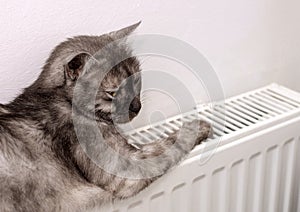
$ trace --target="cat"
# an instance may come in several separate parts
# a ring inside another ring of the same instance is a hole
[[[198,120],[183,124],[182,131],[173,133],[168,137],[137,147],[130,145],[125,138],[114,125],[114,120],[118,123],[128,123],[137,116],[142,106],[140,99],[141,87],[140,63],[137,58],[132,55],[129,45],[119,45],[104,51],[104,57],[109,62],[121,54],[128,57],[115,66],[105,75],[97,92],[95,103],[95,116],[90,116],[88,112],[81,111],[73,101],[75,86],[84,74],[84,70],[91,59],[104,46],[114,41],[129,36],[137,27],[141,23],[137,23],[119,30],[98,36],[77,36],[61,43],[53,50],[37,80],[15,99],[6,105],[0,104],[0,211],[4,212],[67,211],[82,211],[114,201],[134,196],[181,161],[193,148],[207,138],[211,132],[209,123]],[[103,134],[103,139],[95,142],[104,142],[109,145],[102,149],[96,147],[94,152],[102,161],[113,166],[113,173],[106,170],[94,163],[78,140],[80,136],[84,138],[91,135],[80,135],[85,130],[76,132],[72,113],[76,115],[77,119],[85,121],[79,122],[79,129],[89,129],[91,123],[96,121],[98,129]],[[122,117],[123,112],[113,116],[112,105],[114,101],[124,106],[121,110],[127,110],[129,115]],[[107,159],[108,146],[120,155]],[[146,159],[149,161],[141,166],[136,166],[132,161],[141,161]],[[124,80],[133,75],[133,80],[124,86],[120,86]],[[133,176],[127,178],[124,174],[128,170],[132,170]],[[123,160],[123,156],[127,156],[130,160]],[[149,176],[144,178],[139,176]]]

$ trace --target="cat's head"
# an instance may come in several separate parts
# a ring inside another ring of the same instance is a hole
[[[92,85],[94,86],[96,81],[98,89],[93,107],[97,120],[111,124],[115,122],[120,123],[125,123],[132,120],[139,112],[141,108],[140,95],[141,87],[140,64],[137,58],[131,55],[132,51],[125,42],[117,43],[114,41],[124,38],[132,33],[140,23],[138,23],[128,27],[106,34],[98,36],[78,36],[67,40],[56,47],[47,61],[42,73],[34,86],[35,88],[50,89],[54,89],[61,93],[63,93],[68,101],[72,103],[74,108],[74,90],[81,78],[86,72],[87,66],[89,66],[89,71],[106,73],[102,76],[101,81],[92,77],[88,77],[81,82],[81,86],[85,84],[87,88],[82,87],[80,97],[82,100],[75,107],[79,110],[91,110],[85,104],[84,98],[89,94],[88,88]],[[107,71],[99,61],[104,59],[105,67],[111,67]],[[81,111],[84,115],[87,111]],[[101,54],[101,58],[99,58],[99,51]]]

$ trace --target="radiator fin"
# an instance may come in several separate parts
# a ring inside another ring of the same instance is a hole
[[[195,178],[192,183],[191,200],[191,212],[208,211],[208,200],[207,202],[208,197],[207,195],[209,191],[208,190],[208,183],[207,179],[209,179],[204,175],[203,174],[202,176]]]
[[[263,203],[263,210],[261,211],[268,212],[272,212],[277,211],[276,204],[277,199],[276,195],[278,194],[278,187],[279,183],[278,179],[279,161],[279,149],[278,145],[273,147],[269,148],[266,153],[266,157],[265,174],[264,184]]]
[[[238,212],[245,211],[244,208],[244,195],[245,191],[244,185],[246,185],[245,179],[245,161],[243,160],[239,160],[232,165],[230,172],[230,188],[228,192],[229,194],[230,199],[229,206],[229,211],[232,212]]]
[[[166,211],[165,204],[166,206],[165,201],[166,203],[165,194],[164,192],[160,192],[154,195],[150,198],[150,205],[149,207],[150,211],[155,211],[153,212],[160,211]]]
[[[185,183],[178,185],[172,190],[171,199],[171,203],[172,209],[171,207],[171,212],[180,212],[185,211],[188,206],[188,197],[187,193],[188,194],[187,190],[186,185]]]
[[[261,190],[263,183],[262,178],[263,180],[263,168],[262,164],[263,158],[262,153],[258,152],[260,153],[256,153],[250,157],[249,161],[248,176],[247,188],[246,197],[247,201],[246,202],[246,212],[256,212],[260,211],[260,207],[262,198],[262,194]]]
[[[216,212],[223,212],[226,207],[226,195],[227,197],[226,188],[226,169],[223,167],[216,170],[212,173],[212,184],[211,186],[212,192],[214,195],[212,197],[211,206],[211,210],[209,211]]]

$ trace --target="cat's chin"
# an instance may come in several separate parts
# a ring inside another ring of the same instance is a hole
[[[129,113],[124,115],[116,116],[114,116],[112,122],[115,124],[125,124],[130,122],[139,114],[131,111],[129,111]]]
[[[110,125],[119,124],[125,124],[130,122],[139,114],[131,111],[130,111],[126,114],[113,115],[110,113],[105,112],[101,111],[96,111],[95,116],[96,114],[96,119],[98,122],[102,122]]]

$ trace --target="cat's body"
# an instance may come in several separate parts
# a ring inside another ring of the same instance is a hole
[[[6,212],[15,211],[83,211],[96,205],[101,205],[113,200],[130,197],[138,193],[161,175],[156,173],[164,173],[175,165],[209,134],[210,126],[204,122],[196,121],[185,124],[181,135],[175,133],[164,139],[136,148],[128,144],[125,138],[117,131],[112,122],[112,113],[105,104],[110,104],[108,97],[113,98],[110,92],[102,91],[97,97],[100,103],[100,110],[96,111],[98,128],[102,132],[104,140],[119,155],[112,158],[101,157],[108,150],[104,148],[96,150],[103,162],[112,165],[115,173],[110,173],[96,165],[88,156],[78,141],[72,116],[72,100],[74,86],[82,68],[85,64],[88,55],[92,55],[108,41],[125,37],[134,30],[137,25],[132,26],[100,37],[80,37],[67,41],[56,48],[48,60],[38,80],[18,97],[8,105],[0,105],[0,211]],[[138,61],[134,58],[126,62],[105,79],[102,83],[103,89],[114,83],[118,83],[127,77],[139,72]],[[140,110],[139,96],[132,96],[129,108],[130,112],[129,119],[131,120]],[[77,113],[84,120],[82,128],[89,128],[95,120],[90,119],[83,114]],[[123,177],[127,170],[132,170],[140,176],[144,175],[149,177],[141,178]],[[150,159],[141,167],[129,162]],[[138,81],[133,87],[139,93],[140,85]],[[126,69],[126,73],[119,73],[122,69]],[[116,119],[125,121],[119,115]],[[130,159],[129,161],[123,159],[124,155]],[[117,94],[116,101],[121,101]],[[122,175],[116,176],[115,172]],[[194,130],[200,126],[200,130]],[[127,92],[126,96],[130,96]],[[197,138],[193,137],[197,134]]]

